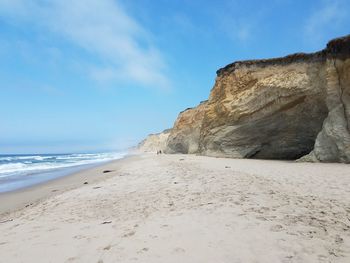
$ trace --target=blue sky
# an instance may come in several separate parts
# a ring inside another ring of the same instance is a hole
[[[237,60],[276,57],[295,52],[311,52],[322,49],[330,39],[350,33],[350,0],[251,0],[220,0],[216,1],[202,0],[74,0],[0,0],[0,153],[79,152],[113,150],[134,145],[149,133],[157,132],[172,126],[178,113],[185,108],[194,106],[207,98],[214,83],[217,69]]]

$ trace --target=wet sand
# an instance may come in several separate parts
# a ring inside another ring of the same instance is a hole
[[[103,164],[97,165],[92,168],[88,168],[71,174],[28,187],[13,191],[10,192],[0,193],[0,215],[27,207],[50,197],[82,186],[85,182],[90,183],[96,183],[102,180],[104,180],[112,176],[111,173],[103,173],[103,171],[114,169],[117,169],[119,163],[126,162],[133,158],[133,156],[129,156],[124,158]]]

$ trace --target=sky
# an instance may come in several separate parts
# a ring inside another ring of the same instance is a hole
[[[172,126],[179,112],[208,98],[209,93],[215,82],[216,70],[238,60],[278,57],[297,52],[313,52],[324,48],[329,39],[350,34],[350,0],[344,0],[175,0],[0,0],[0,154],[13,153],[52,153],[114,151],[135,145],[148,134],[159,132]]]

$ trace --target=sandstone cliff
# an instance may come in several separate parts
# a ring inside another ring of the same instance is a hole
[[[198,152],[200,134],[202,122],[206,108],[207,101],[205,101],[200,103],[197,107],[187,109],[180,113],[172,129],[168,139],[165,151],[167,153],[182,153],[189,154]]]
[[[350,163],[350,35],[345,37],[330,41],[325,49],[319,52],[308,54],[301,53],[279,58],[263,60],[240,61],[231,64],[217,71],[217,78],[208,100],[195,107],[180,113],[167,139],[165,151],[169,153],[196,153],[205,155],[226,157],[241,158],[282,159],[292,160],[299,159],[306,161],[341,162]]]
[[[147,136],[148,137],[141,142],[140,142],[137,148],[139,151],[146,152],[156,152],[159,150],[164,151],[166,147],[166,143],[169,135],[170,133],[170,129],[167,129],[160,133],[155,134],[151,134]]]
[[[325,102],[324,81],[319,76],[323,74],[323,70],[319,62],[321,58],[299,54],[279,60],[275,60],[240,62],[231,65],[219,71],[215,86],[211,92],[206,111],[204,115],[199,143],[199,153],[207,155],[240,158],[297,159],[310,152],[313,148],[316,136],[321,129],[323,121],[327,115],[327,107]]]
[[[325,51],[326,55],[326,59],[324,63],[326,84],[325,90],[326,94],[326,101],[328,112],[327,116],[323,123],[322,129],[318,134],[313,151],[301,160],[312,161],[339,162],[350,163],[350,34],[349,36],[333,40],[329,42]]]

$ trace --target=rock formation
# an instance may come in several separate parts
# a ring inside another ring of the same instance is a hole
[[[330,41],[325,51],[326,59],[324,63],[326,79],[326,101],[328,112],[327,116],[323,123],[322,129],[317,136],[313,151],[308,155],[300,160],[311,161],[338,162],[350,163],[350,34],[348,36]]]
[[[301,53],[279,58],[263,60],[240,61],[229,65],[217,71],[216,83],[211,91],[209,99],[198,106],[180,113],[166,143],[166,153],[196,153],[204,155],[239,158],[283,159],[292,160],[300,158],[305,161],[339,162],[350,163],[350,36],[341,38],[330,41],[325,49],[319,52],[308,54]]]
[[[215,86],[211,92],[207,108],[202,121],[201,135],[199,142],[199,153],[207,155],[240,158],[287,159],[296,159],[310,152],[313,148],[316,136],[321,129],[323,121],[327,115],[327,107],[325,101],[324,83],[319,77],[322,72],[318,56],[310,56],[299,54],[279,60],[237,62],[219,71]]]
[[[166,143],[169,135],[170,133],[170,129],[167,129],[160,133],[148,135],[146,139],[145,138],[142,142],[141,141],[137,147],[138,150],[144,152],[156,152],[159,150],[164,151],[166,147]]]
[[[205,101],[200,103],[197,107],[187,109],[180,113],[172,129],[167,142],[167,146],[165,150],[166,153],[182,153],[189,154],[198,152],[200,134],[202,122],[206,108],[207,101]]]

